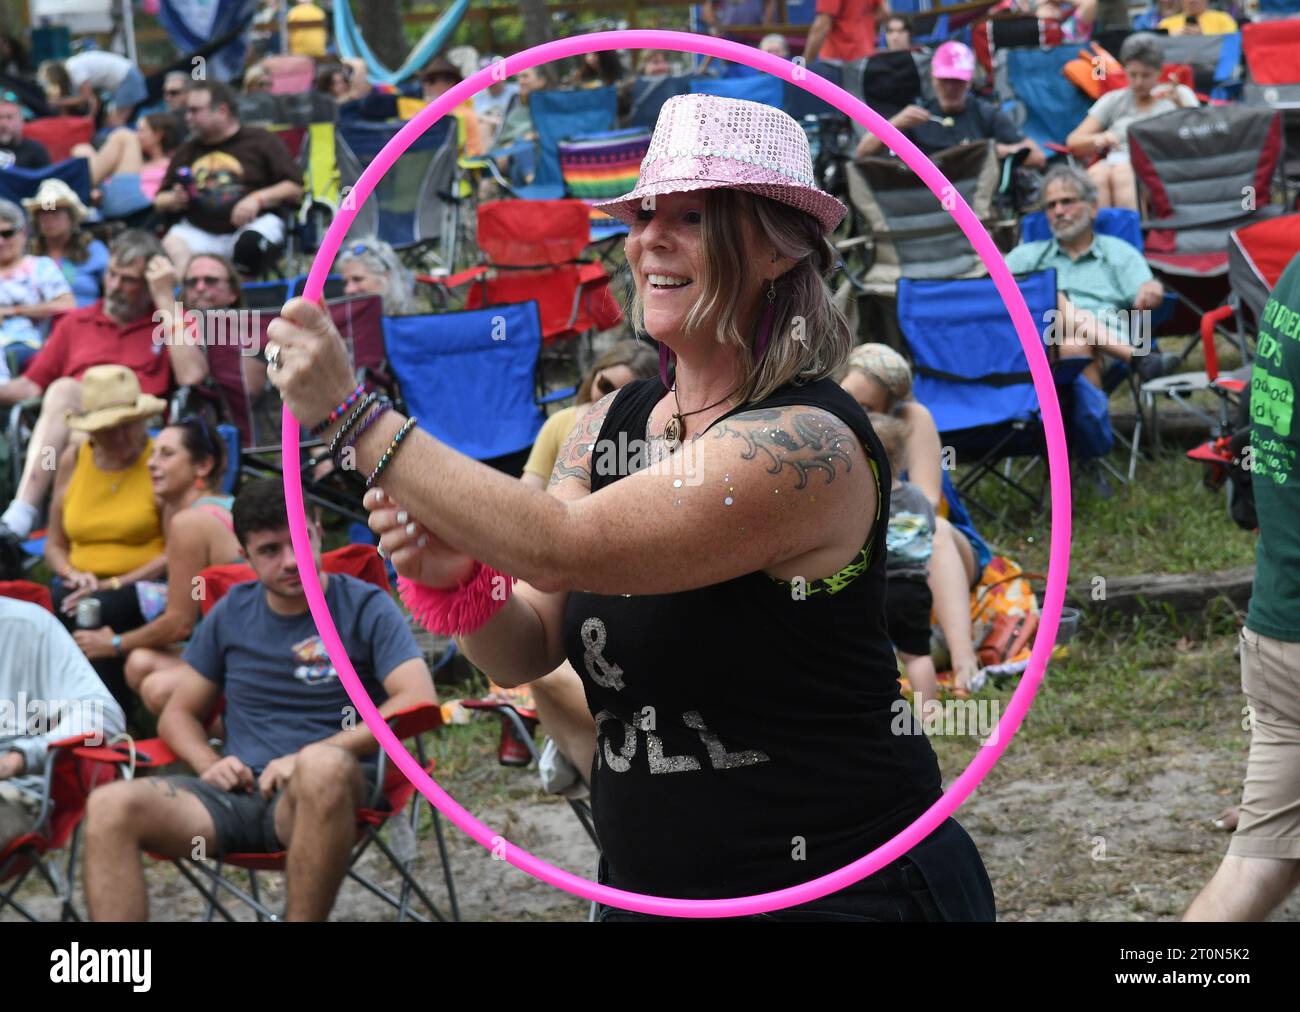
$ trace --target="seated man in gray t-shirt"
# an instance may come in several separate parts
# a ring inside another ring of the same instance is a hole
[[[183,657],[186,670],[159,721],[159,735],[198,776],[152,777],[109,785],[92,794],[86,819],[86,886],[90,913],[95,920],[143,920],[147,915],[147,895],[139,858],[144,850],[170,857],[190,856],[200,838],[206,854],[288,851],[286,920],[327,919],[356,841],[356,812],[373,786],[375,739],[360,721],[317,633],[296,568],[280,480],[270,479],[249,484],[235,500],[232,516],[236,533],[258,580],[234,586],[199,625]],[[308,524],[324,594],[348,655],[380,713],[386,716],[436,699],[431,676],[411,632],[393,599],[373,584],[320,570],[320,527]],[[204,723],[224,693],[227,740],[224,757],[209,745]]]

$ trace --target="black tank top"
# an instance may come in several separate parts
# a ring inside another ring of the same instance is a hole
[[[737,407],[726,415],[761,408],[807,405],[829,410],[856,433],[877,470],[881,507],[857,562],[828,579],[793,585],[757,571],[726,582],[680,593],[627,596],[569,593],[564,618],[565,652],[583,681],[589,707],[597,722],[597,750],[592,772],[592,805],[610,884],[620,888],[682,898],[728,897],[783,888],[834,870],[886,841],[939,798],[941,779],[934,752],[902,703],[897,667],[885,625],[885,532],[889,511],[890,471],[882,448],[859,404],[830,379],[787,387],[763,401]],[[611,404],[598,439],[644,440],[648,418],[664,389],[657,378],[625,385]],[[592,493],[625,475],[592,474]]]

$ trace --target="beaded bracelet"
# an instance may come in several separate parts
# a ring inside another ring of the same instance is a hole
[[[365,391],[365,383],[358,383],[358,385],[346,399],[332,411],[326,419],[311,429],[312,436],[319,436],[325,432],[329,426],[339,419],[352,407]]]
[[[348,448],[353,447],[362,434],[380,417],[395,406],[387,397],[381,397],[372,409],[370,413],[349,436],[340,450],[340,455],[345,454]]]
[[[373,488],[379,478],[384,471],[406,437],[416,424],[417,420],[414,416],[407,419],[394,438],[367,480],[366,485],[367,489]]]
[[[376,392],[369,392],[356,406],[347,417],[342,427],[337,431],[328,448],[329,455],[333,457],[349,430],[356,424],[366,411],[381,396]]]

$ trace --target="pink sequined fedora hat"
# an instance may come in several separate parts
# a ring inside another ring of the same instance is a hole
[[[816,186],[807,136],[796,120],[779,109],[759,103],[707,94],[690,94],[671,97],[663,104],[635,189],[621,197],[593,202],[595,207],[631,225],[646,197],[705,189],[734,188],[753,192],[805,211],[818,221],[825,235],[833,231],[847,212],[845,205]]]

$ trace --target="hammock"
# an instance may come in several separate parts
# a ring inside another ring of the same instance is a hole
[[[333,9],[333,22],[335,41],[340,56],[346,59],[362,59],[366,64],[371,82],[380,85],[397,85],[418,73],[446,44],[469,7],[469,0],[456,0],[428,30],[396,71],[391,71],[381,63],[367,45],[353,17],[349,1],[336,0]]]
[[[162,0],[158,18],[171,40],[181,52],[193,55],[202,53],[211,67],[208,76],[224,81],[237,79],[242,71],[248,46],[244,33],[256,12],[257,0],[223,0],[201,5],[181,3],[176,0]],[[233,32],[234,36],[228,43],[209,50],[209,44],[214,40],[221,41]],[[181,69],[192,70],[192,64]]]

